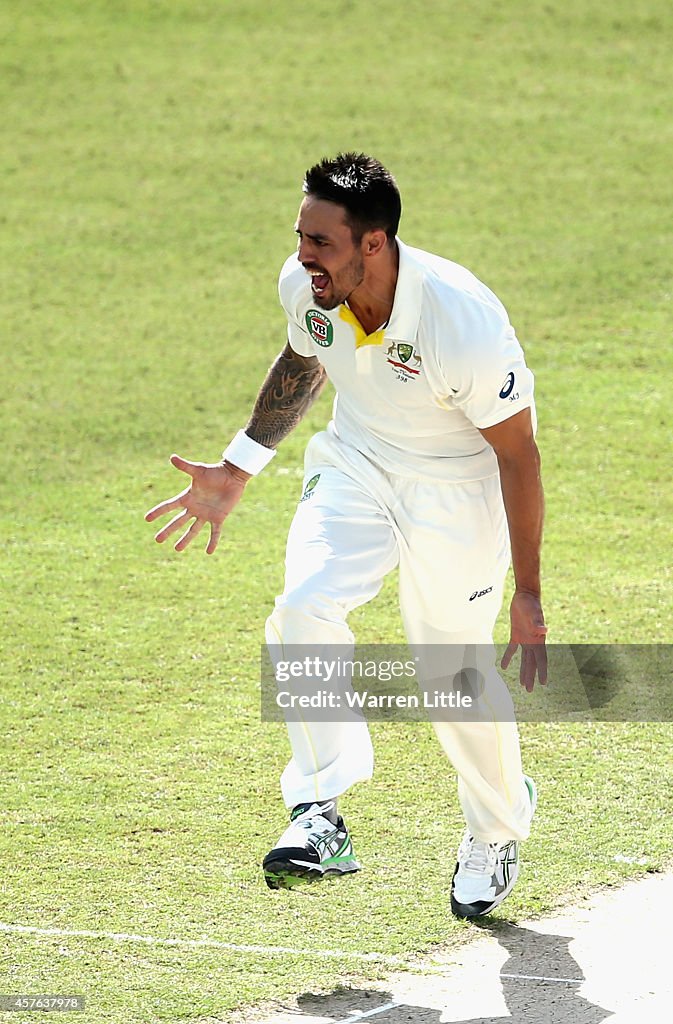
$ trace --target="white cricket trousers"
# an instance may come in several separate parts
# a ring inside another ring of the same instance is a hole
[[[285,586],[266,625],[267,643],[276,662],[285,645],[351,645],[355,642],[346,620],[351,610],[375,598],[387,573],[399,565],[400,608],[407,637],[414,650],[450,653],[477,644],[493,716],[477,721],[436,721],[432,723],[443,749],[457,772],[460,804],[470,833],[483,842],[528,838],[531,810],[522,770],[518,732],[510,695],[495,666],[492,630],[499,611],[510,554],[506,520],[498,476],[469,483],[445,483],[386,474],[355,449],[339,440],[329,427],[311,439],[305,455],[305,483],[319,473],[317,484],[299,504],[288,535]],[[372,778],[373,750],[366,721],[286,721],[293,755],[280,780],[286,806],[336,797],[357,782]]]

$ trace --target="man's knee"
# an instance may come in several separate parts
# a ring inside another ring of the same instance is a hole
[[[346,625],[346,609],[336,598],[308,582],[277,598],[274,609],[267,620],[266,633],[268,643],[298,644],[331,642],[336,643],[348,642],[350,634]]]

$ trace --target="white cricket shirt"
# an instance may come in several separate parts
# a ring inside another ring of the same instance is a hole
[[[425,477],[457,482],[483,479],[497,472],[496,454],[477,429],[492,426],[531,406],[534,420],[533,377],[503,306],[495,295],[468,270],[448,260],[405,245],[398,238],[399,270],[392,313],[387,327],[368,336],[346,305],[328,311],[320,309],[313,299],[309,277],[294,254],[285,262],[279,278],[279,295],[288,319],[288,340],[294,351],[303,356],[317,356],[336,390],[331,429],[345,442],[352,445],[387,472],[408,477]]]

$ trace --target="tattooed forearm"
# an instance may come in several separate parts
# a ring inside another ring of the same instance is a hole
[[[245,431],[253,440],[273,449],[299,422],[321,390],[326,380],[325,370],[315,357],[303,357],[296,354],[288,344],[274,362],[260,391],[251,417]]]

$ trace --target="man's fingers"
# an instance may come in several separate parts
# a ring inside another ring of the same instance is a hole
[[[501,662],[501,666],[503,669],[507,669],[519,645],[511,640],[503,655]]]
[[[148,511],[144,517],[147,522],[151,522],[165,514],[176,509],[183,507],[184,503],[184,498],[187,492],[182,493],[164,501],[158,504]]]
[[[182,492],[158,504],[149,510],[144,517],[147,522],[151,522],[163,515],[180,507],[184,507],[184,498],[189,494],[190,486]],[[190,462],[182,458],[176,454],[173,454],[170,459],[171,464],[175,467],[193,477],[196,470],[200,464]]]
[[[195,520],[184,534],[175,545],[175,550],[179,552],[183,551],[199,533],[205,524],[205,520],[201,519],[195,519]]]
[[[164,527],[155,535],[155,540],[159,543],[163,543],[168,537],[186,524],[194,515],[184,511],[176,516]]]
[[[527,645],[522,645],[520,673],[520,681],[522,686],[530,693],[534,688],[536,665],[535,659]]]
[[[529,692],[533,691],[536,675],[543,686],[547,684],[547,654],[544,642],[534,643],[518,643],[510,641],[501,660],[501,666],[504,671],[508,668],[519,646],[521,647],[521,657],[519,678],[521,685]]]
[[[520,673],[520,682],[528,692],[532,692],[537,676],[542,686],[547,684],[547,655],[544,643],[522,644],[522,651]]]
[[[217,547],[221,535],[222,523],[218,524],[211,524],[211,530],[209,542],[206,548],[206,554],[210,555],[214,553]]]
[[[170,460],[171,464],[176,468],[194,477],[196,471],[200,466],[200,464],[186,460],[174,453],[171,455]]]

